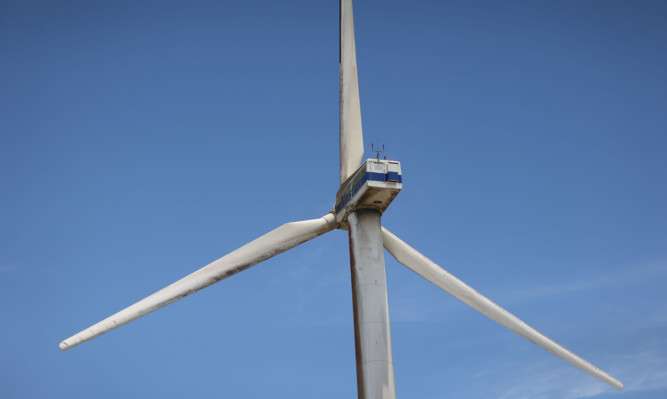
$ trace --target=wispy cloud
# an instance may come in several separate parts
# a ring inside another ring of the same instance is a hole
[[[501,293],[488,296],[491,300],[505,307],[546,298],[552,298],[583,291],[597,289],[612,288],[616,286],[638,284],[667,274],[667,260],[658,260],[628,267],[589,279],[570,282],[534,286],[522,289],[504,289]],[[457,311],[463,309],[448,297],[440,298],[435,301],[424,297],[423,292],[402,286],[400,287],[391,287],[390,306],[392,321],[409,322],[419,322],[442,319],[444,312]],[[659,313],[639,324],[628,325],[626,322],[619,326],[620,329],[636,328],[643,328],[663,322],[667,322],[667,308],[664,313]]]
[[[627,285],[640,283],[656,277],[667,274],[667,260],[663,259],[649,262],[647,262],[637,265],[633,265],[583,280],[534,286],[526,289],[508,290],[506,295],[501,299],[504,304],[519,303],[530,301],[541,298],[553,297],[596,288],[602,288],[611,287],[622,284]]]
[[[513,382],[498,394],[499,399],[519,399],[523,398],[544,399],[578,399],[595,397],[601,394],[614,391],[614,389],[592,379],[588,376],[573,368],[565,367],[555,369],[533,364],[523,371],[521,380]]]
[[[667,346],[661,342],[652,344],[638,343],[645,348],[630,354],[610,356],[606,357],[604,363],[613,365],[609,370],[610,374],[618,378],[625,384],[624,389],[620,392],[596,380],[571,366],[565,364],[555,369],[550,362],[532,362],[528,365],[520,363],[509,365],[505,363],[485,371],[486,374],[495,374],[499,368],[521,369],[517,374],[522,377],[507,381],[503,381],[493,396],[503,399],[519,399],[523,398],[542,399],[576,399],[593,398],[612,393],[618,398],[631,397],[637,392],[663,390],[667,389]],[[632,336],[627,339],[632,340]]]
[[[619,367],[618,374],[627,381],[625,390],[629,392],[643,391],[663,389],[667,389],[667,348],[662,348],[654,346],[639,353],[625,356],[622,357],[622,366]]]
[[[342,306],[339,295],[346,295],[349,300],[350,290],[350,277],[349,266],[342,262],[338,263],[331,267],[332,259],[340,255],[344,260],[347,255],[346,250],[333,255],[336,242],[328,237],[319,237],[314,240],[290,251],[288,255],[282,255],[279,273],[274,270],[267,290],[257,295],[262,295],[262,301],[272,301],[279,296],[286,298],[286,302],[275,305],[272,320],[277,324],[290,326],[301,325],[336,325],[347,324],[350,320],[351,306]],[[317,317],[313,318],[313,313],[317,313]],[[341,292],[340,287],[345,287]]]
[[[413,293],[406,293],[404,289],[403,291],[395,294],[392,293],[389,299],[389,307],[392,322],[423,322],[433,320],[438,320],[442,319],[442,313],[452,308],[455,308],[455,302],[446,297],[445,300],[427,300]]]

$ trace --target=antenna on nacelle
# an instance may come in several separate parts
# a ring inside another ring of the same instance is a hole
[[[384,144],[382,145],[381,150],[378,143],[378,149],[377,151],[372,143],[372,151],[377,153],[377,160],[381,159],[380,158],[380,153],[384,153]],[[385,158],[386,160],[386,155]]]

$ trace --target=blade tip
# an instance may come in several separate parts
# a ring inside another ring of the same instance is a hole
[[[65,351],[77,346],[84,341],[78,340],[76,339],[76,335],[63,341],[59,344],[59,348],[61,351]]]

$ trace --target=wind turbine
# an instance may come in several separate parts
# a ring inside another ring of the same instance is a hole
[[[358,392],[360,398],[395,398],[395,390],[383,247],[402,264],[473,308],[502,325],[587,373],[618,389],[624,388],[622,383],[539,332],[443,269],[401,240],[381,225],[381,216],[402,188],[402,177],[400,163],[389,160],[369,159],[362,164],[363,142],[353,21],[352,0],[340,0],[340,186],[333,209],[321,218],[285,224],[138,302],[61,342],[60,349],[67,350],[140,317],[334,229],[347,230],[349,234]]]

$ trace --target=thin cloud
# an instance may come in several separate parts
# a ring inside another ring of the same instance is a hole
[[[667,273],[667,260],[662,259],[628,267],[589,279],[557,284],[542,285],[525,289],[515,290],[510,290],[511,293],[501,299],[504,304],[512,304],[521,303],[538,299],[558,296],[597,288],[597,289],[615,286],[621,284],[625,285],[634,284],[648,280]]]
[[[489,299],[504,307],[533,301],[544,298],[556,297],[582,291],[612,287],[619,285],[627,285],[639,283],[667,274],[667,260],[659,260],[617,270],[608,274],[584,281],[577,281],[560,284],[553,284],[514,290],[508,289],[499,295],[489,295]],[[390,296],[390,310],[392,317],[392,321],[409,322],[420,322],[438,320],[442,319],[443,313],[460,311],[462,308],[451,303],[453,298],[447,295],[435,302],[429,299],[424,299],[420,293],[392,286],[392,292]],[[664,314],[658,313],[650,320],[645,321],[653,325],[667,321],[667,312]],[[620,328],[643,328],[648,326],[638,325],[631,326],[624,324]]]
[[[452,298],[444,298],[444,300],[425,300],[414,294],[408,294],[403,292],[394,294],[389,299],[389,309],[391,318],[391,322],[423,322],[443,319],[442,313],[454,308]]]
[[[538,399],[575,399],[592,398],[604,394],[614,392],[614,389],[598,381],[576,369],[566,366],[557,368],[549,367],[543,364],[531,364],[530,367],[526,367],[522,370],[520,379],[506,382],[503,388],[498,389],[497,397],[501,399],[521,399],[525,398]]]
[[[608,356],[604,363],[615,365],[610,368],[610,374],[620,379],[625,385],[624,389],[620,392],[598,381],[576,369],[566,365],[554,369],[544,362],[532,363],[528,366],[516,364],[510,366],[514,369],[521,368],[520,377],[503,383],[495,396],[501,399],[518,399],[522,398],[545,399],[576,399],[593,398],[612,393],[618,397],[632,397],[633,393],[640,392],[667,389],[667,348],[655,345],[632,354]],[[501,367],[511,367],[505,364],[486,370],[484,374],[494,374]]]
[[[627,380],[625,391],[632,392],[645,391],[663,389],[667,389],[667,354],[665,348],[652,347],[637,354],[624,356],[622,358],[622,368],[618,369],[618,374]]]
[[[542,368],[534,364],[529,368],[525,369],[520,381],[515,381],[498,396],[501,399],[520,399],[524,398],[545,399],[576,399],[591,398],[605,393],[609,393],[615,390],[601,382],[595,380],[578,370],[567,367],[563,367],[555,369],[542,366]]]

